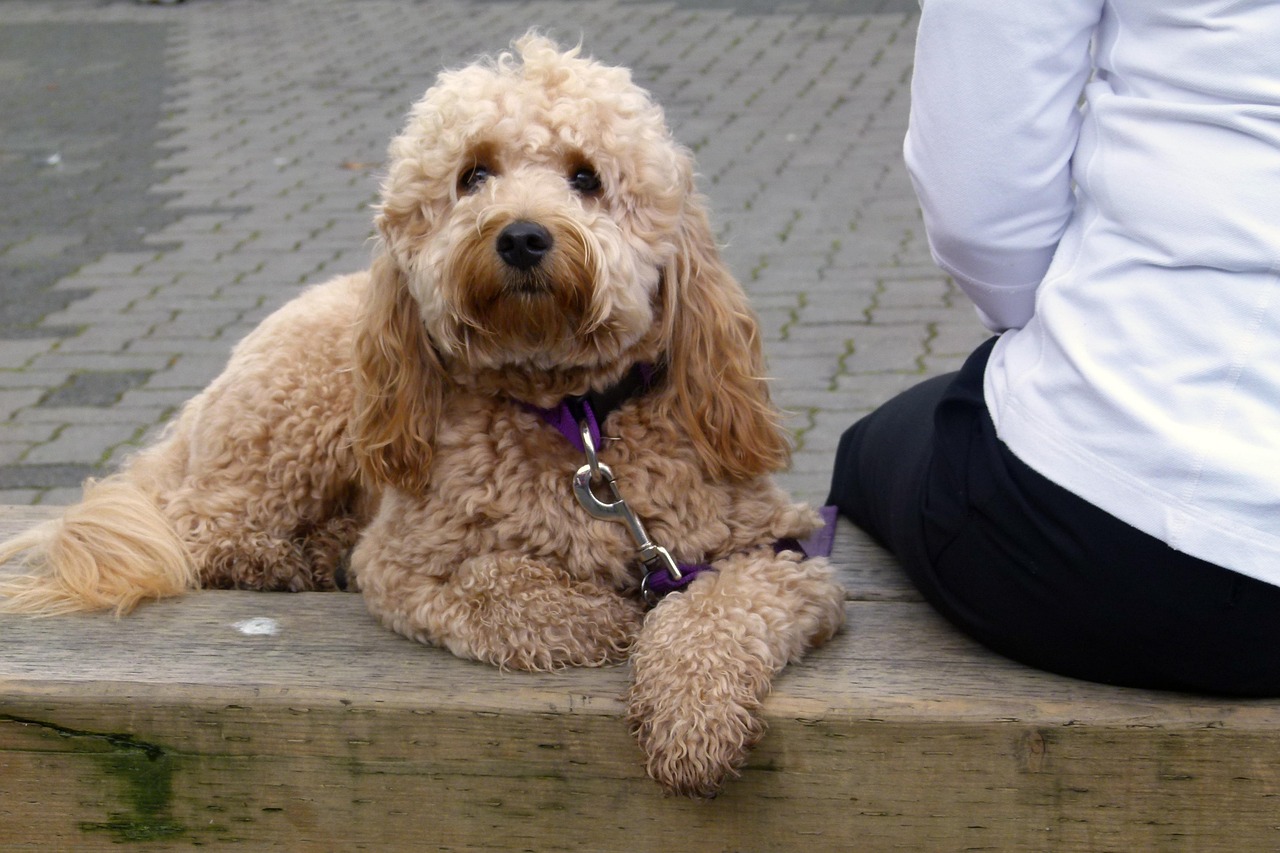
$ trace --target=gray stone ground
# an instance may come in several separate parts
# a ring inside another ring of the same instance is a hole
[[[836,441],[845,426],[891,394],[927,376],[953,369],[985,335],[965,300],[930,261],[901,157],[916,16],[916,0],[714,0],[565,2],[561,0],[195,0],[172,6],[119,0],[8,0],[0,4],[0,399],[0,503],[69,503],[83,477],[108,471],[219,371],[233,343],[305,284],[366,266],[377,177],[388,139],[438,69],[500,48],[533,25],[608,61],[627,65],[664,105],[677,137],[694,149],[727,257],[761,314],[777,400],[790,411],[798,449],[784,484],[809,501],[824,499]]]

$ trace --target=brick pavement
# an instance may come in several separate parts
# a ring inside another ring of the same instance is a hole
[[[858,414],[923,377],[954,368],[984,335],[966,302],[930,262],[901,158],[916,7],[914,0],[819,0],[769,4],[760,0],[604,0],[585,4],[555,0],[360,0],[194,0],[169,6],[95,0],[7,0],[0,10],[0,191],[5,202],[0,224],[0,503],[70,503],[83,476],[108,471],[220,370],[233,343],[304,284],[367,265],[377,176],[387,141],[438,69],[499,48],[533,25],[608,61],[626,64],[663,104],[677,137],[694,149],[727,258],[761,313],[776,397],[791,414],[798,450],[784,484],[806,500],[823,499],[837,437]]]

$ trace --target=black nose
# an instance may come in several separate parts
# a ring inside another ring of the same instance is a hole
[[[528,270],[538,265],[550,250],[553,243],[550,233],[542,226],[533,222],[521,220],[507,226],[499,233],[496,246],[498,254],[506,264],[520,270]]]

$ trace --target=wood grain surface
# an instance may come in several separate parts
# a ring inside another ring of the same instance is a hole
[[[623,718],[624,666],[541,675],[503,672],[403,640],[375,624],[355,594],[206,592],[143,607],[123,620],[102,614],[37,620],[0,615],[0,850],[186,849],[195,846],[246,850],[688,851],[1037,850],[1239,850],[1280,848],[1280,702],[1237,702],[1101,687],[1039,673],[997,657],[957,633],[920,602],[887,557],[853,528],[840,527],[836,554],[850,592],[848,628],[837,639],[780,675],[765,708],[770,729],[741,776],[711,803],[668,798],[646,776]],[[0,537],[48,515],[46,509],[0,508]]]

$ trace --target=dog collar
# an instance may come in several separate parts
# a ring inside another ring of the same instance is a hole
[[[601,448],[603,439],[601,429],[610,414],[628,400],[647,391],[655,384],[660,373],[659,369],[649,364],[636,364],[618,382],[602,391],[591,391],[582,395],[572,395],[563,399],[556,407],[546,408],[527,405],[529,410],[539,415],[548,423],[554,427],[580,452],[585,452],[580,426],[585,421],[594,447]]]

